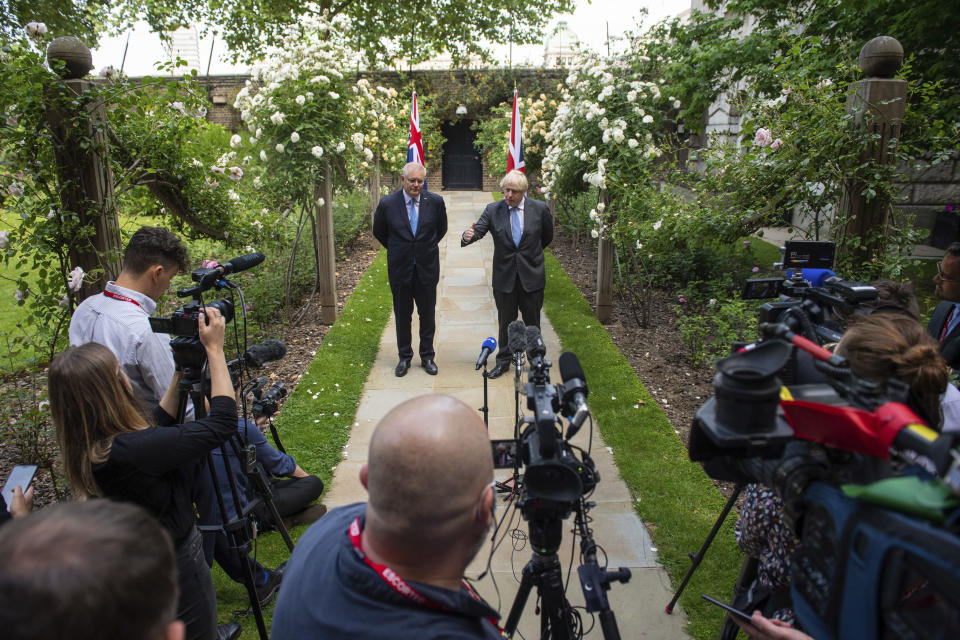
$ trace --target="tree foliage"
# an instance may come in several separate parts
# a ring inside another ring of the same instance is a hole
[[[960,4],[938,2],[934,0],[806,0],[788,3],[777,0],[707,0],[708,11],[695,11],[688,22],[675,20],[658,24],[646,36],[652,56],[660,59],[664,82],[672,87],[685,104],[684,121],[694,129],[699,129],[702,114],[719,95],[726,94],[731,101],[736,101],[743,91],[775,96],[792,70],[775,69],[774,60],[789,51],[798,38],[816,39],[820,43],[815,53],[801,61],[804,73],[837,80],[836,70],[856,63],[861,47],[879,34],[893,36],[902,44],[913,75],[918,84],[939,84],[944,99],[939,101],[937,117],[955,121],[960,113],[960,58],[956,55],[960,42],[960,32],[955,27],[960,21]]]
[[[187,0],[173,4],[162,0],[114,0],[120,12],[120,25],[129,25],[138,20],[146,20],[155,31],[168,30],[193,22],[213,25],[238,59],[251,62],[282,42],[286,32],[306,18],[342,16],[349,19],[351,47],[362,52],[368,62],[388,62],[402,57],[417,62],[441,52],[448,52],[456,59],[463,59],[470,55],[487,53],[482,43],[532,43],[541,41],[543,29],[554,14],[572,11],[574,0],[543,0],[539,2],[508,2],[504,0],[426,0],[413,6],[387,0],[321,0],[307,4],[296,0],[239,0],[231,3],[218,0]]]

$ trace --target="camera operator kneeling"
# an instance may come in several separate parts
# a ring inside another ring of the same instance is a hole
[[[103,496],[140,505],[157,518],[171,536],[176,550],[179,583],[178,618],[186,623],[188,639],[212,640],[217,633],[215,596],[211,576],[203,556],[192,499],[195,467],[207,453],[228,439],[236,430],[237,410],[232,386],[223,351],[225,321],[217,309],[208,309],[199,317],[199,336],[207,357],[211,383],[210,416],[181,425],[175,424],[179,375],[175,375],[153,414],[154,427],[137,411],[137,402],[130,385],[111,350],[93,342],[69,349],[52,361],[49,373],[49,398],[68,480],[77,498]]]

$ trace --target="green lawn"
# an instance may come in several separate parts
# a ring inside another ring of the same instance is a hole
[[[277,427],[284,446],[303,469],[321,478],[327,487],[331,481],[333,470],[342,458],[342,450],[348,439],[362,390],[377,353],[380,338],[392,309],[392,301],[387,280],[386,251],[381,251],[354,290],[335,324],[326,335],[314,358],[286,403],[277,421]],[[233,619],[234,612],[245,610],[249,605],[245,587],[230,580],[217,565],[214,570],[214,582],[217,594],[219,619],[222,623]],[[289,554],[279,533],[268,533],[257,540],[257,560],[271,568],[286,560]],[[245,638],[255,638],[257,633],[254,617],[241,618]],[[290,532],[296,541],[307,527],[301,526]],[[267,626],[270,622],[271,605],[267,612]]]
[[[589,381],[591,409],[606,442],[613,450],[616,464],[633,497],[637,513],[647,526],[656,547],[659,561],[666,567],[675,588],[691,564],[687,554],[698,550],[726,501],[698,465],[691,462],[677,433],[591,310],[590,306],[553,256],[547,253],[547,292],[543,307],[559,336],[564,349],[577,354]],[[700,592],[726,599],[731,592],[742,558],[732,533],[734,517],[729,517],[679,602],[689,615],[689,632],[699,639],[715,637],[723,616],[720,609],[708,604],[699,597]]]

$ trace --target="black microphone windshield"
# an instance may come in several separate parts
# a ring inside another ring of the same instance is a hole
[[[546,356],[546,347],[542,339],[541,333],[538,327],[534,326],[526,326],[525,331],[526,347],[528,358],[532,359],[538,356]]]
[[[523,351],[525,344],[525,326],[521,320],[515,320],[509,324],[507,328],[508,340],[508,347],[511,352]]]
[[[237,257],[222,265],[224,269],[224,274],[235,273],[257,266],[265,260],[265,255],[260,252],[256,252]]]
[[[585,381],[585,375],[581,365],[576,355],[570,352],[563,352],[559,359],[559,367],[562,380],[565,382],[576,378]]]
[[[258,344],[251,345],[244,353],[244,361],[250,366],[257,368],[262,367],[265,363],[280,359],[285,356],[287,349],[283,342],[275,339],[270,339]]]

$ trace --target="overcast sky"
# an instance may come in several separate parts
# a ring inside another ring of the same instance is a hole
[[[583,44],[597,50],[605,48],[608,25],[611,36],[617,36],[641,22],[641,8],[645,6],[649,14],[643,22],[651,24],[665,17],[676,15],[690,7],[690,0],[642,0],[629,9],[625,9],[625,0],[593,0],[592,4],[584,0],[578,0],[575,13],[557,16],[549,29],[558,21],[565,20]],[[158,38],[143,23],[130,36],[125,61],[124,52],[128,34],[117,37],[103,39],[99,47],[93,51],[94,72],[110,64],[119,69],[122,62],[124,72],[132,77],[157,73],[155,63],[166,59],[166,54]],[[207,37],[201,39],[199,45],[200,73],[205,75],[212,45],[214,49],[209,72],[214,75],[221,74],[246,73],[249,69],[246,65],[235,66],[226,61],[227,53],[222,40]],[[518,64],[528,61],[535,64],[542,62],[543,45],[523,47],[513,47],[513,63]],[[497,48],[497,55],[506,61],[508,53],[507,47]]]

